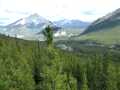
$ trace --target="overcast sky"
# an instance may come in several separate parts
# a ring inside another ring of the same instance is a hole
[[[90,22],[100,17],[105,15],[110,12],[114,11],[115,9],[120,8],[120,0],[0,0],[0,23],[4,23],[1,21],[7,21],[9,18],[11,22],[22,17],[25,17],[31,15],[29,14],[37,13],[42,16],[48,19],[53,21],[56,20],[65,19],[63,18],[70,19],[79,19],[85,21],[90,21]]]

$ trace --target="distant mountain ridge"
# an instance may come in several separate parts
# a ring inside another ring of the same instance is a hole
[[[9,27],[14,27],[12,28],[16,27],[20,27],[25,26],[28,28],[40,28],[45,25],[45,26],[53,24],[52,23],[52,22],[46,19],[35,13],[35,14],[30,15],[29,17],[23,18],[20,19],[6,26]]]
[[[117,26],[120,25],[120,8],[114,11],[115,12],[110,13],[105,16],[102,17],[98,19],[94,22],[92,24],[91,23],[89,27],[88,25],[88,27],[83,33],[83,34],[87,34],[87,33],[101,31],[103,28],[104,30],[107,29],[112,28]]]
[[[85,22],[80,20],[74,20],[62,19],[64,20],[55,21],[54,24],[63,28],[86,28],[90,23],[89,22]]]
[[[49,25],[53,28],[54,32],[54,35],[57,39],[59,36],[59,40],[62,36],[63,39],[66,38],[76,35],[76,33],[79,34],[83,29],[83,28],[87,27],[89,23],[80,21],[81,20],[68,20],[66,19],[54,22],[51,21],[41,16],[36,13],[34,14],[33,14],[27,17],[21,18],[10,24],[3,27],[4,28],[0,27],[0,33],[11,36],[11,37],[15,37],[29,40],[43,40],[42,29],[43,31],[45,27]]]
[[[33,14],[27,17],[21,18],[10,24],[3,27],[4,28],[0,27],[0,33],[11,36],[11,37],[15,37],[28,40],[43,40],[44,37],[43,36],[41,32],[42,32],[42,30],[49,25],[53,28],[54,31],[57,31],[61,28],[59,27],[58,27],[55,25],[50,21],[39,15],[35,13],[36,14]]]

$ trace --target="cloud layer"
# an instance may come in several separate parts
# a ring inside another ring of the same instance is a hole
[[[8,17],[12,19],[10,20],[14,20],[18,18],[28,16],[28,15],[33,13],[37,13],[46,18],[52,20],[56,20],[65,18],[70,19],[79,19],[85,21],[92,21],[118,8],[120,8],[119,4],[120,2],[120,0],[0,0],[0,17],[4,17],[6,18]]]

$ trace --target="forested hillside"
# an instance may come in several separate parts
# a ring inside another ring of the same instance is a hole
[[[0,38],[0,90],[120,90],[120,63],[119,52],[118,54],[114,54],[114,52],[109,51],[109,50],[105,52],[94,53],[88,54],[90,53],[84,53],[80,52],[78,53],[63,51],[59,49],[52,47],[48,47],[45,42],[29,41],[19,40],[15,38],[11,38],[7,37],[1,35]]]
[[[95,21],[89,26],[88,27],[82,34],[83,35],[81,35],[75,39],[82,40],[93,40],[101,43],[108,44],[120,44],[120,8],[116,10],[111,13],[108,14],[100,18]]]

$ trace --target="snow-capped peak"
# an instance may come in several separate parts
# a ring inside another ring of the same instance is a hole
[[[23,18],[22,18],[13,23],[8,25],[9,28],[9,26],[11,27],[15,27],[18,26],[16,27],[21,26],[34,27],[41,27],[47,24],[47,26],[50,22],[50,21],[46,19],[35,13],[36,14],[33,14],[27,17]]]
[[[28,23],[32,23],[36,24],[48,22],[48,20],[41,16],[36,13],[34,14],[33,14],[26,18],[27,22]]]

